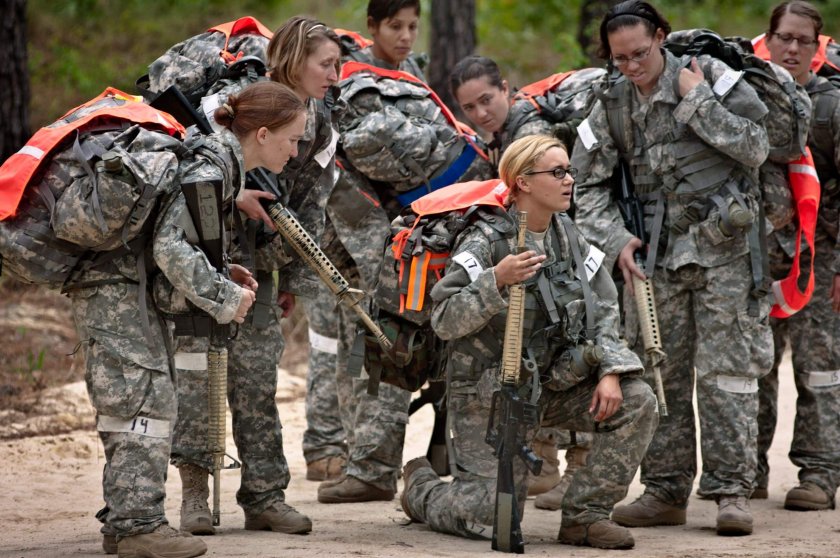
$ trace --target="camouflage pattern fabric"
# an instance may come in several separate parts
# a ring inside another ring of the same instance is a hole
[[[436,333],[446,340],[458,340],[472,347],[463,353],[455,344],[448,361],[447,378],[449,431],[448,446],[455,463],[453,481],[448,483],[427,472],[422,473],[407,495],[411,516],[424,519],[433,530],[468,537],[489,537],[492,532],[498,461],[484,440],[492,395],[500,386],[497,376],[500,354],[487,353],[488,347],[481,337],[493,320],[504,319],[507,302],[495,283],[491,245],[487,236],[476,226],[462,234],[454,254],[469,252],[482,268],[472,281],[464,268],[450,261],[444,278],[431,291],[435,301],[433,323]],[[606,354],[601,366],[583,378],[556,372],[564,389],[543,388],[539,401],[542,426],[595,433],[590,464],[574,476],[567,498],[562,520],[564,525],[585,524],[608,518],[614,504],[623,498],[657,424],[656,405],[652,390],[639,378],[642,368],[640,360],[618,340],[618,308],[615,288],[607,271],[601,267],[591,281],[597,328],[596,342],[604,348]],[[618,412],[608,420],[595,424],[588,410],[597,381],[606,374],[620,374],[624,401]],[[556,344],[563,335],[582,331],[584,316],[581,300],[577,299],[564,304],[569,316],[568,329],[549,341]],[[569,261],[569,241],[578,241],[584,254],[590,247],[582,238],[570,240],[562,231],[560,253],[549,245],[545,249],[550,261]],[[514,463],[520,510],[524,511],[526,468],[517,458]],[[470,354],[485,354],[488,358],[488,365],[476,370]],[[547,350],[553,352],[565,347],[550,345]]]
[[[249,312],[245,322],[239,326],[236,338],[229,346],[228,363],[228,402],[232,417],[233,437],[242,466],[240,487],[237,493],[237,503],[250,513],[260,514],[274,504],[285,500],[284,490],[288,485],[290,476],[283,450],[282,428],[275,399],[278,363],[284,347],[278,307],[274,304],[268,314],[269,321],[264,328],[253,325],[253,312]],[[210,470],[212,463],[212,453],[208,451],[207,424],[207,365],[186,367],[185,363],[207,352],[209,344],[207,338],[177,337],[175,359],[178,375],[178,391],[179,413],[173,437],[172,462],[177,466],[188,462]],[[269,273],[261,273],[256,277],[260,283],[267,285],[274,301],[278,292]]]
[[[167,524],[164,506],[167,463],[171,440],[170,435],[177,411],[175,392],[166,351],[163,331],[150,300],[144,309],[138,308],[138,288],[135,284],[125,282],[77,290],[70,294],[77,331],[83,344],[86,367],[85,379],[89,395],[97,415],[97,429],[103,444],[106,461],[103,473],[103,493],[106,509],[101,519],[109,532],[120,538],[152,532],[160,525]],[[138,312],[148,312],[151,318],[151,342],[147,340],[138,318]]]
[[[307,425],[303,435],[302,445],[304,457],[307,463],[333,456],[347,456],[346,437],[339,410],[340,409],[335,376],[338,345],[338,321],[335,297],[323,286],[323,291],[314,299],[303,299],[304,307],[309,325],[309,346],[310,346],[305,407]]]
[[[832,310],[828,297],[834,277],[840,272],[840,211],[840,190],[837,185],[840,154],[840,93],[812,92],[813,107],[826,94],[833,110],[826,125],[828,133],[812,133],[809,142],[822,184],[814,251],[815,288],[810,303],[803,309],[787,319],[771,319],[774,334],[775,356],[772,370],[759,383],[758,473],[755,486],[767,487],[769,470],[767,453],[772,442],[777,420],[778,376],[779,365],[788,341],[792,352],[795,385],[798,393],[793,439],[789,456],[792,462],[800,468],[799,480],[812,482],[833,496],[840,484],[840,393],[840,348],[836,342],[840,337],[840,317]],[[792,224],[771,237],[771,274],[775,279],[786,276],[791,264],[795,241],[795,231]],[[807,87],[808,91],[816,90],[826,82],[825,78],[813,76]],[[802,268],[806,274],[810,263],[803,256]]]
[[[276,235],[272,241],[256,250],[257,279],[263,289],[270,289],[266,305],[254,305],[229,348],[228,400],[233,420],[234,439],[242,464],[242,478],[236,501],[249,513],[258,514],[285,498],[284,491],[290,479],[282,444],[282,427],[275,401],[278,362],[284,347],[277,296],[278,289],[270,272],[281,267],[279,289],[297,294],[313,292],[318,283],[310,279],[308,287],[293,278],[296,274],[311,277],[315,274],[284,246],[281,235]],[[310,100],[305,136],[300,145],[298,157],[289,163],[278,179],[286,186],[289,197],[286,201],[304,226],[318,240],[323,229],[323,208],[334,183],[334,167],[332,123],[324,120],[317,104]],[[179,403],[184,410],[176,424],[172,459],[175,464],[190,463],[209,468],[210,456],[206,448],[206,391],[200,370],[191,374],[179,366],[178,370],[192,379],[179,382]],[[206,339],[178,338],[178,353],[191,354],[206,352]],[[242,247],[231,256],[237,264],[246,261]],[[294,266],[301,266],[296,273]]]
[[[673,505],[685,507],[696,472],[694,414],[691,402],[695,370],[698,407],[702,432],[701,444],[704,474],[701,490],[710,495],[750,495],[755,472],[756,452],[757,380],[770,369],[771,332],[766,318],[770,306],[762,302],[758,317],[748,315],[751,281],[747,242],[744,236],[716,238],[717,223],[714,212],[681,234],[666,229],[680,204],[667,199],[663,243],[668,248],[658,251],[653,283],[666,360],[661,372],[669,408],[669,419],[661,421],[642,465],[642,481],[653,495]],[[637,152],[631,151],[631,169],[650,168],[645,191],[657,192],[676,177],[674,143],[662,140],[662,132],[683,127],[686,137],[695,137],[737,162],[740,174],[754,178],[768,151],[767,136],[761,124],[767,111],[753,90],[739,80],[721,101],[713,94],[711,83],[703,82],[681,99],[677,98],[673,87],[679,67],[678,60],[666,52],[666,65],[658,86],[645,104],[633,96],[630,111],[634,129],[626,132],[646,142]],[[611,270],[618,253],[632,237],[623,225],[608,182],[618,161],[616,142],[610,135],[603,102],[597,99],[587,120],[593,136],[577,140],[571,166],[581,169],[574,195],[577,202],[576,222],[588,239],[606,251],[605,266]],[[633,303],[627,304],[627,342],[641,355],[643,350]],[[707,65],[705,74],[717,80],[728,68],[720,62],[700,57],[701,66]],[[757,200],[757,186],[750,180],[747,195]]]
[[[426,81],[424,73],[417,61],[418,56],[412,52],[406,59],[397,66],[392,65],[385,61],[377,58],[373,55],[372,46],[367,47],[354,51],[349,58],[353,60],[381,68],[392,70],[397,70],[406,72]],[[418,55],[421,57],[426,55]]]

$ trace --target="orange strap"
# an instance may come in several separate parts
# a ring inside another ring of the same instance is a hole
[[[356,73],[363,72],[368,72],[380,77],[411,82],[427,90],[432,98],[446,118],[453,126],[461,137],[464,138],[483,159],[489,160],[488,156],[484,152],[475,142],[468,132],[473,132],[457,120],[452,112],[431,87],[419,78],[409,73],[397,70],[390,70],[355,61],[350,61],[343,64],[341,70],[341,80],[347,79]]]
[[[365,48],[373,45],[373,41],[356,32],[339,28],[334,28],[333,30],[339,37],[343,36],[347,36],[353,39],[354,42],[361,48]]]
[[[142,102],[142,97],[130,95],[114,88],[109,87],[103,93],[91,100],[69,111],[56,122],[37,131],[22,149],[8,158],[0,168],[0,221],[14,215],[27,186],[38,173],[42,166],[48,162],[54,152],[64,145],[64,140],[76,131],[84,129],[101,119],[133,122],[162,131],[176,137],[183,137],[185,133],[184,127],[169,114],[151,107]],[[113,99],[116,103],[103,103],[101,108],[93,110],[79,118],[73,119],[73,114],[83,109],[89,108],[108,98]]]
[[[241,34],[252,33],[261,35],[269,39],[273,38],[273,32],[252,16],[246,16],[233,21],[225,23],[212,27],[208,30],[222,33],[225,37],[225,43],[220,54],[224,61],[229,64],[236,61],[243,56],[243,51],[236,54],[229,52],[228,46],[231,38]]]
[[[555,88],[569,77],[575,73],[575,70],[554,74],[543,79],[523,87],[516,93],[515,98],[524,98],[527,96],[542,96]]]
[[[778,318],[786,318],[804,308],[811,298],[814,287],[814,242],[820,193],[820,185],[810,149],[806,148],[806,154],[796,161],[788,164],[788,175],[797,209],[798,223],[796,237],[796,249],[791,269],[787,277],[773,283],[772,288],[776,302],[771,310],[771,316]],[[801,242],[803,234],[811,253],[808,283],[804,291],[799,290],[798,282],[800,271]]]

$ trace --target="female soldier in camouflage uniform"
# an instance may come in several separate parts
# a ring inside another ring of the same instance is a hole
[[[309,324],[310,351],[307,378],[306,412],[307,426],[303,436],[303,451],[307,466],[307,479],[319,481],[338,479],[343,471],[348,457],[348,444],[354,440],[355,419],[346,402],[352,399],[352,387],[348,380],[337,385],[336,378],[340,313],[332,293],[322,285],[317,296],[304,302]],[[405,71],[421,79],[426,79],[410,50],[416,40],[420,14],[420,0],[370,0],[367,10],[367,28],[373,39],[372,45],[360,49],[355,43],[345,44],[344,61],[352,60],[382,68]],[[324,249],[331,259],[349,279],[356,275],[352,261],[328,215],[323,242]],[[349,235],[365,238],[364,233],[352,230]],[[389,439],[385,444],[391,445],[403,442]],[[346,171],[339,170],[343,177],[346,183]],[[383,393],[381,397],[388,398],[390,393]],[[342,236],[348,236],[348,232],[342,230]]]
[[[431,321],[436,333],[447,342],[447,383],[450,443],[456,466],[452,483],[442,482],[425,458],[412,459],[404,469],[405,488],[400,501],[408,517],[428,524],[433,530],[469,537],[489,537],[492,531],[498,461],[485,440],[492,395],[499,387],[499,370],[507,311],[507,286],[524,282],[526,289],[523,352],[534,356],[541,386],[520,395],[530,399],[538,388],[541,425],[594,433],[591,466],[576,471],[567,494],[558,538],[561,543],[611,548],[631,548],[635,543],[629,531],[609,521],[610,508],[624,496],[656,426],[655,397],[640,376],[643,369],[638,358],[619,341],[617,294],[608,270],[593,265],[589,279],[582,263],[597,254],[562,213],[569,208],[575,169],[569,167],[567,152],[558,139],[539,135],[525,137],[511,144],[499,163],[502,180],[511,187],[508,217],[480,218],[458,237],[443,278],[431,292],[435,305]],[[515,256],[513,234],[494,241],[506,224],[509,232],[518,211],[527,211],[527,251]],[[594,344],[604,349],[599,365],[576,367],[568,363],[573,352]],[[524,508],[526,468],[517,458],[514,464],[520,516]],[[538,286],[545,278],[550,284],[546,290]],[[526,386],[534,380],[526,377],[519,382]],[[493,244],[506,243],[502,252]]]
[[[132,255],[114,261],[113,272],[93,271],[85,274],[79,288],[71,291],[76,323],[85,345],[88,387],[97,413],[98,428],[105,448],[106,462],[103,484],[106,507],[98,515],[105,525],[103,546],[107,552],[128,556],[198,556],[207,550],[203,542],[168,527],[163,505],[167,464],[170,455],[171,425],[175,420],[177,405],[171,369],[168,340],[149,295],[145,309],[137,306],[139,286]],[[183,196],[178,189],[166,202],[157,223],[153,243],[154,260],[168,282],[169,301],[186,298],[219,323],[242,322],[255,294],[229,281],[211,265],[203,253],[193,245],[194,238],[184,230],[189,218]],[[245,152],[246,167],[265,160],[277,168],[279,160],[265,157],[282,149],[278,126],[288,124],[273,111],[279,106],[289,106],[284,116],[302,126],[302,107],[287,89],[274,87],[260,95],[257,89],[231,101],[229,111],[239,110],[262,128],[239,130]],[[243,157],[239,141],[228,131],[206,138],[202,151],[180,162],[176,184],[204,183],[222,179],[228,199],[241,186]],[[251,288],[255,285],[246,270],[234,266],[231,275]],[[149,314],[149,331],[143,331],[139,313]],[[261,142],[257,134],[278,134]],[[165,281],[156,281],[162,289]],[[173,297],[172,285],[178,290]]]
[[[695,372],[703,464],[708,484],[703,490],[718,500],[717,532],[722,535],[747,535],[753,528],[748,499],[756,471],[757,381],[770,367],[769,359],[755,356],[771,343],[767,318],[769,307],[759,290],[753,291],[751,260],[761,262],[761,248],[747,239],[750,226],[734,227],[727,218],[734,203],[754,216],[760,215],[757,169],[769,153],[768,136],[762,124],[768,111],[753,89],[723,62],[705,56],[691,60],[689,67],[661,47],[670,25],[648,2],[629,0],[612,7],[601,24],[601,48],[622,74],[595,103],[588,118],[580,125],[572,163],[582,171],[575,190],[576,222],[588,239],[606,252],[605,266],[610,270],[616,260],[632,296],[632,277],[651,277],[667,360],[661,370],[670,415],[662,420],[641,467],[645,493],[632,504],[616,507],[612,517],[617,523],[630,527],[685,523],[688,499],[696,473],[695,422],[692,400]],[[610,184],[620,157],[628,164],[635,191],[643,203],[650,248],[646,256],[651,264],[643,271],[634,264],[634,253],[644,243],[626,230]],[[626,335],[631,347],[643,352],[633,304],[628,304]],[[758,218],[752,218],[752,229],[758,230]]]
[[[284,489],[289,485],[289,470],[283,451],[281,424],[275,400],[278,362],[284,346],[280,320],[292,311],[296,294],[314,293],[313,274],[300,259],[294,261],[284,250],[282,236],[256,231],[253,236],[267,239],[255,251],[256,278],[260,285],[255,306],[229,348],[228,400],[232,416],[233,434],[242,466],[242,477],[236,500],[245,512],[245,529],[250,530],[268,530],[300,534],[311,531],[311,520],[285,503]],[[330,106],[327,101],[335,98],[331,91],[339,71],[340,48],[337,36],[320,22],[305,17],[292,17],[277,31],[266,49],[270,80],[289,86],[306,108],[305,128],[293,134],[294,150],[278,152],[285,164],[268,168],[277,174],[281,189],[289,198],[282,201],[296,212],[302,225],[315,239],[319,238],[323,229],[323,208],[333,183],[335,145],[337,136],[332,127]],[[179,469],[183,485],[181,528],[195,534],[214,534],[208,503],[208,472],[212,462],[207,443],[206,367],[198,366],[193,369],[177,366],[185,379],[179,386],[179,401],[185,410],[179,417],[172,459]],[[188,363],[192,354],[206,353],[208,339],[196,337],[180,337],[176,362]],[[237,207],[253,215],[261,212],[254,195],[237,197]],[[245,262],[255,247],[239,245],[234,261]],[[279,286],[273,281],[272,270],[280,270]],[[274,227],[265,215],[266,226]]]
[[[775,359],[771,372],[759,381],[759,399],[758,472],[753,498],[767,497],[769,468],[767,456],[777,420],[778,370],[788,338],[791,345],[795,382],[798,394],[793,440],[789,456],[798,467],[800,484],[787,492],[784,508],[804,511],[834,508],[836,491],[840,482],[840,327],[840,244],[838,212],[840,205],[840,188],[838,184],[840,164],[840,91],[825,78],[815,75],[811,68],[823,23],[819,12],[808,2],[795,0],[778,5],[773,11],[765,41],[773,61],[784,67],[810,94],[813,109],[809,142],[822,188],[815,240],[814,259],[815,287],[811,302],[803,309],[787,319],[772,318],[775,346]],[[796,242],[795,225],[791,225],[772,234],[770,258],[772,276],[784,277],[792,264],[791,256]]]
[[[557,125],[540,115],[527,100],[512,100],[507,80],[502,78],[498,65],[491,59],[480,56],[469,56],[458,62],[450,75],[450,89],[465,115],[471,120],[472,124],[493,135],[493,140],[488,146],[488,153],[493,161],[497,161],[511,143],[517,139],[534,134],[554,135]],[[586,435],[554,430],[545,430],[537,434],[532,444],[535,453],[544,460],[540,476],[529,478],[529,495],[538,495],[535,502],[536,508],[558,510],[575,471],[586,463],[590,441]],[[567,465],[562,480],[559,474],[558,447],[565,448]]]

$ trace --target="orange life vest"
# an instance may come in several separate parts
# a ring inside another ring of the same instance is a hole
[[[788,164],[788,181],[791,187],[797,215],[796,248],[792,266],[787,277],[774,282],[772,286],[775,302],[771,310],[771,316],[779,318],[789,317],[805,307],[812,295],[814,287],[813,265],[814,255],[814,242],[820,193],[820,183],[810,150],[806,147],[806,153],[797,160]],[[811,254],[810,274],[805,291],[799,291],[798,282],[801,270],[800,258],[801,254],[801,240],[803,236],[808,244]],[[828,44],[834,39],[825,35],[819,35],[819,48],[811,63],[811,70],[816,72],[825,64],[831,64],[826,55]],[[766,44],[766,34],[762,34],[752,41],[755,54],[764,60],[770,60],[771,56]]]
[[[383,78],[407,81],[428,90],[430,96],[438,106],[445,117],[455,129],[459,135],[465,139],[482,159],[489,160],[487,154],[474,142],[475,132],[465,124],[457,120],[452,112],[431,87],[422,80],[411,74],[403,71],[386,69],[355,61],[348,61],[342,65],[340,80],[344,80],[360,72],[367,72]]]
[[[463,212],[472,206],[487,206],[503,208],[508,192],[507,186],[498,178],[485,181],[472,181],[454,184],[432,192],[412,202],[410,206],[416,217],[413,226],[400,230],[392,239],[391,249],[395,261],[399,263],[399,285],[404,286],[400,293],[400,314],[406,310],[419,311],[423,309],[427,287],[427,275],[434,272],[436,280],[442,278],[450,252],[433,252],[425,248],[417,254],[407,254],[406,245],[423,217],[449,213],[455,211]]]
[[[805,307],[812,295],[814,287],[814,239],[820,195],[820,184],[810,150],[806,147],[806,154],[796,161],[788,164],[788,175],[796,205],[798,224],[796,236],[796,249],[791,269],[787,277],[773,283],[772,290],[776,301],[771,310],[771,316],[779,318],[789,317]],[[810,271],[807,285],[804,291],[799,291],[798,282],[800,274],[800,259],[801,241],[803,234],[811,252]]]
[[[64,147],[67,140],[76,133],[116,122],[126,122],[139,124],[146,128],[159,130],[175,137],[184,137],[185,129],[177,120],[167,113],[144,104],[141,97],[128,94],[109,86],[103,93],[91,100],[71,110],[55,122],[35,133],[25,146],[6,160],[0,168],[0,221],[7,219],[15,214],[26,187],[36,176],[44,164],[48,163],[52,154]]]
[[[225,37],[225,42],[222,50],[219,55],[229,64],[237,60],[243,56],[244,52],[234,53],[229,52],[228,47],[231,38],[244,33],[248,33],[259,34],[269,39],[273,38],[273,32],[256,19],[250,16],[246,16],[233,21],[217,25],[207,30],[209,32],[213,31],[222,33]]]

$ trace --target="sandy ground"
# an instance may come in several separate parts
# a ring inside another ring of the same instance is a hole
[[[385,556],[389,557],[494,555],[488,541],[474,541],[433,533],[424,525],[408,524],[397,501],[360,504],[324,505],[316,502],[317,483],[304,480],[305,466],[300,447],[304,425],[303,379],[281,371],[278,403],[285,428],[286,453],[293,474],[286,500],[313,519],[314,529],[308,536],[243,531],[243,514],[234,501],[239,478],[236,471],[226,471],[223,482],[222,525],[215,536],[206,538],[210,556],[233,557]],[[100,481],[104,459],[102,448],[85,415],[91,412],[85,398],[83,385],[73,384],[64,389],[66,398],[82,402],[71,413],[84,429],[54,436],[39,436],[1,442],[0,503],[0,557],[103,556],[95,513],[102,503]],[[695,556],[784,557],[840,557],[840,512],[788,512],[782,506],[785,492],[796,484],[796,471],[785,456],[790,443],[795,394],[788,361],[783,370],[780,407],[781,422],[771,454],[770,500],[754,501],[755,535],[733,539],[714,535],[715,503],[692,498],[686,526],[635,529],[636,547],[630,551],[604,551],[558,545],[554,542],[561,513],[537,510],[529,499],[523,524],[527,543],[526,554],[541,556],[622,556],[686,558]],[[413,417],[407,435],[405,460],[425,453],[432,417],[428,407]],[[171,467],[167,490],[167,515],[177,527],[180,489],[177,472]],[[643,490],[637,479],[630,489],[629,500]]]

